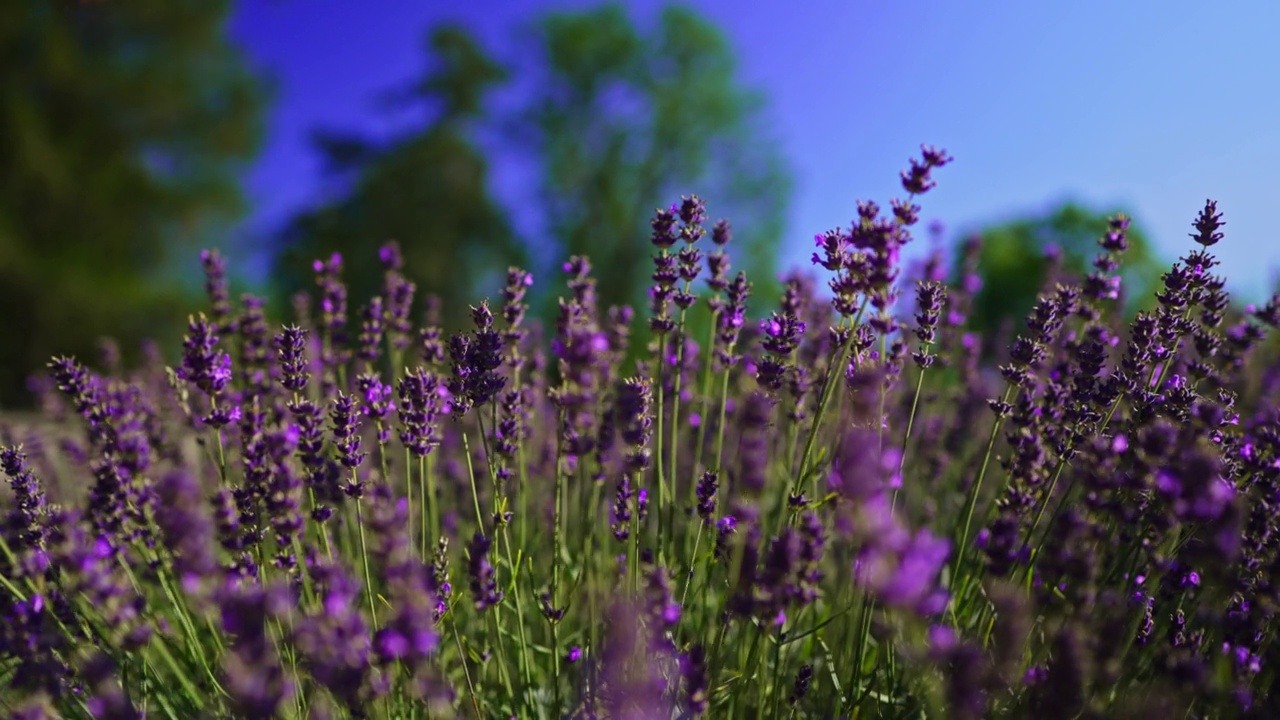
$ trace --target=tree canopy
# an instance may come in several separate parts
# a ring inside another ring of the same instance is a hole
[[[688,10],[667,8],[653,30],[640,30],[619,4],[594,9],[543,15],[525,33],[519,57],[506,68],[460,26],[440,26],[429,31],[427,70],[397,97],[427,110],[425,123],[383,140],[330,132],[321,134],[316,145],[340,182],[327,201],[295,217],[280,237],[277,270],[287,292],[309,287],[309,277],[295,272],[310,260],[340,250],[349,260],[347,273],[357,299],[377,288],[376,248],[391,238],[403,247],[407,275],[422,291],[438,294],[456,319],[483,292],[494,290],[507,264],[522,262],[541,275],[572,254],[589,255],[596,269],[602,304],[642,304],[650,250],[648,222],[654,209],[693,191],[708,199],[713,218],[729,217],[734,221],[736,258],[764,286],[771,278],[790,186],[779,155],[763,129],[760,96],[741,88],[727,42],[715,28]],[[531,167],[535,187],[518,207],[502,209],[489,188],[489,169],[507,162]],[[511,88],[500,105],[488,99],[509,78]],[[519,236],[515,226],[536,228]]]
[[[731,48],[719,30],[687,8],[667,7],[653,30],[638,29],[619,4],[582,12],[549,14],[536,26],[537,92],[519,125],[542,167],[541,204],[554,246],[561,256],[589,254],[598,269],[603,304],[636,302],[643,297],[650,252],[648,221],[655,206],[668,204],[680,195],[695,192],[707,200],[712,219],[728,216],[734,227],[733,257],[755,282],[757,300],[770,295],[784,215],[790,196],[790,180],[779,152],[764,125],[762,96],[742,86]]]
[[[975,330],[992,333],[1008,322],[1019,324],[1030,311],[1051,267],[1051,255],[1058,253],[1062,269],[1071,276],[1086,272],[1100,250],[1097,241],[1106,231],[1108,219],[1119,212],[1099,212],[1073,202],[1067,202],[1047,212],[987,227],[977,231],[982,241],[978,264],[982,286],[976,297],[970,323]],[[1132,221],[1127,232],[1129,248],[1123,255],[1119,271],[1126,310],[1131,313],[1149,303],[1164,268],[1153,251],[1147,235],[1138,222]]]
[[[265,94],[240,52],[226,40],[224,25],[232,5],[229,0],[142,0],[126,3],[0,2],[0,158],[0,293],[0,332],[0,405],[20,402],[24,377],[59,352],[91,357],[98,335],[113,335],[128,352],[157,328],[181,328],[181,306],[170,299],[180,288],[170,271],[177,261],[195,267],[195,249],[227,227],[243,208],[236,175],[257,148]]]
[[[469,137],[471,126],[483,111],[484,96],[506,74],[461,27],[445,26],[434,29],[427,38],[432,63],[425,75],[397,97],[401,104],[424,104],[433,117],[426,125],[384,140],[328,131],[317,132],[315,144],[337,189],[330,201],[295,215],[279,239],[283,250],[277,258],[276,277],[288,294],[311,286],[310,260],[341,251],[353,297],[358,303],[377,291],[381,274],[376,248],[390,239],[404,247],[405,274],[421,288],[439,295],[449,311],[465,310],[475,287],[509,263],[524,262],[524,246],[517,242],[508,218],[489,193],[488,163]]]

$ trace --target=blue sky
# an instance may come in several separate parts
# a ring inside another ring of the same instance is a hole
[[[1101,208],[1125,206],[1152,235],[1159,253],[1171,261],[1188,249],[1191,222],[1206,198],[1216,199],[1227,223],[1225,240],[1215,248],[1236,292],[1257,299],[1271,287],[1280,263],[1273,209],[1280,207],[1273,169],[1280,163],[1280,44],[1274,38],[1280,7],[1269,3],[1107,2],[1046,3],[834,2],[765,3],[748,0],[703,0],[688,3],[723,29],[739,56],[742,81],[765,92],[776,137],[796,179],[783,256],[784,266],[807,264],[814,233],[848,222],[860,197],[884,203],[900,193],[896,175],[922,142],[945,147],[957,161],[936,174],[940,185],[923,199],[925,221],[941,220],[950,238],[986,223],[1041,211],[1068,197]],[[377,94],[404,82],[422,67],[424,27],[449,18],[467,23],[491,48],[509,47],[516,28],[540,9],[590,6],[586,2],[418,0],[244,0],[232,22],[231,35],[278,84],[265,149],[247,178],[255,211],[245,233],[267,229],[318,196],[318,165],[306,138],[318,126],[381,132],[392,123],[375,108]],[[518,181],[518,169],[506,170],[494,167],[499,192]],[[653,17],[660,3],[634,2],[635,17]]]

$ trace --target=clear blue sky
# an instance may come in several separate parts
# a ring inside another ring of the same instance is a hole
[[[897,174],[922,141],[947,148],[957,161],[937,174],[940,186],[924,198],[924,220],[942,220],[949,238],[986,223],[1042,210],[1063,199],[1128,208],[1154,237],[1158,251],[1170,261],[1188,248],[1192,220],[1206,198],[1216,199],[1227,223],[1225,241],[1216,247],[1235,292],[1257,298],[1269,289],[1280,263],[1275,210],[1280,208],[1274,168],[1280,163],[1280,45],[1275,36],[1280,6],[1271,3],[1109,2],[815,2],[769,3],[750,0],[703,0],[688,3],[723,29],[740,58],[741,79],[767,94],[776,135],[795,174],[796,192],[787,225],[784,265],[807,264],[813,234],[850,221],[859,197],[885,202],[899,193]],[[424,27],[448,18],[466,22],[492,48],[509,47],[515,29],[540,9],[589,6],[583,2],[418,0],[243,0],[232,24],[232,35],[277,82],[277,100],[269,119],[266,149],[248,179],[255,212],[249,228],[269,228],[318,195],[318,165],[306,138],[314,126],[383,131],[387,123],[374,104],[378,93],[402,83],[422,67]],[[655,16],[659,2],[631,3],[638,18]],[[496,165],[498,191],[516,180]]]

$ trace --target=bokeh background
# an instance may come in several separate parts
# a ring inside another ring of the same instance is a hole
[[[354,309],[375,287],[377,246],[392,238],[402,243],[409,277],[440,298],[446,324],[495,288],[512,262],[534,270],[544,318],[556,296],[559,262],[572,253],[592,256],[608,303],[642,303],[648,217],[654,206],[695,191],[735,227],[735,266],[747,268],[757,282],[756,307],[768,302],[782,273],[808,267],[813,235],[851,221],[857,200],[898,196],[897,173],[922,142],[945,147],[955,158],[923,205],[931,236],[917,240],[909,260],[940,252],[954,269],[957,242],[981,234],[983,290],[974,329],[993,329],[1024,313],[1052,255],[1074,267],[1086,262],[1107,215],[1122,211],[1135,218],[1126,290],[1135,309],[1160,271],[1186,250],[1191,221],[1207,197],[1217,199],[1227,221],[1226,240],[1215,249],[1239,301],[1257,301],[1273,291],[1280,250],[1275,234],[1279,45],[1271,37],[1280,12],[1267,4],[1139,3],[738,2],[707,0],[687,4],[436,0],[132,0],[19,0],[0,4],[0,408],[29,404],[28,377],[54,353],[73,353],[92,363],[113,362],[109,336],[126,363],[147,351],[146,338],[176,350],[187,313],[202,306],[199,249],[217,247],[229,259],[236,291],[270,298],[277,318],[288,319],[293,294],[311,288],[310,261],[337,251],[347,259]]]

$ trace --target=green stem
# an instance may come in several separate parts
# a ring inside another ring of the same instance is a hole
[[[966,553],[968,540],[974,512],[983,481],[988,468],[995,442],[1003,422],[1003,417],[997,417],[992,426],[984,456],[979,472],[968,492],[965,509],[963,513],[964,519],[962,529],[956,549],[956,556],[952,580],[953,585],[958,580]],[[1009,403],[1015,388],[1011,385],[1006,387],[1002,400],[1004,404]]]
[[[560,575],[563,511],[562,513],[564,475],[560,453],[558,448],[555,472],[555,481],[553,503],[553,543],[551,601],[552,607],[558,607]],[[551,622],[554,683],[554,699],[553,712],[557,717],[560,713],[560,693],[561,659],[558,622],[551,618],[547,618]],[[566,418],[562,410],[559,422],[562,427]]]
[[[901,479],[905,467],[907,446],[911,437],[922,389],[925,372],[927,368],[921,368],[916,387],[901,450],[898,473]],[[895,488],[892,495],[891,510],[896,508],[896,504],[900,488]]]
[[[855,660],[851,669],[849,688],[849,707],[852,711],[854,706],[860,702],[863,690],[862,673],[870,633],[871,617],[874,610],[874,601],[868,596],[864,595],[857,631],[857,642],[855,652]]]
[[[469,440],[466,432],[462,430],[461,435],[463,444],[468,476],[470,483],[470,487],[473,499],[473,503],[477,521],[477,531],[483,534],[485,527],[483,516],[478,498],[478,493],[475,480],[472,458],[469,446]]]
[[[694,580],[697,563],[697,555],[700,544],[700,540],[704,529],[706,525],[706,521],[700,521],[696,535],[693,553],[690,558],[688,571],[684,590],[682,594],[680,604],[681,612],[673,634],[678,641],[680,625],[688,614],[686,602],[689,590]]]
[[[707,416],[710,404],[710,397],[712,374],[712,360],[714,352],[719,310],[713,310],[711,314],[711,322],[707,340],[702,369],[700,375],[698,399],[700,403],[699,418],[700,419],[695,446],[695,461],[694,470],[695,474],[702,465],[705,449],[706,431],[709,424]]]
[[[511,583],[515,594],[518,623],[518,629],[521,653],[521,676],[527,688],[532,686],[528,645],[526,637],[522,595],[519,580],[519,566],[513,560],[509,529],[504,524],[502,531],[507,563],[512,573]]]
[[[742,675],[743,681],[746,686],[734,693],[730,716],[736,718],[744,716],[738,713],[738,701],[749,693],[748,688],[754,679],[756,673],[758,662],[760,640],[764,633],[763,627],[757,627],[753,637],[748,656]],[[749,621],[746,626],[750,626]]]
[[[862,316],[869,300],[864,299],[849,329],[849,336],[836,352],[836,362],[828,367],[820,397],[819,405],[805,443],[800,465],[800,470],[791,489],[792,494],[800,494],[806,477],[812,473],[809,464],[823,420],[836,387],[843,376]],[[814,486],[816,489],[816,475],[814,476]]]
[[[714,466],[718,472],[722,472],[723,448],[724,444],[728,389],[730,368],[726,367],[722,372],[722,376],[716,446],[715,453],[715,462]]]
[[[657,367],[656,398],[655,414],[656,418],[655,453],[654,463],[658,486],[658,502],[655,515],[656,532],[658,538],[662,538],[663,512],[667,502],[667,493],[663,451],[664,443],[664,393],[666,334],[659,336],[658,356],[656,360]],[[663,256],[667,255],[664,249]]]
[[[884,431],[887,422],[885,416],[885,408],[887,389],[886,375],[882,375],[879,385],[879,408],[876,420],[877,425],[878,443],[878,453],[883,454],[884,444]],[[887,339],[883,334],[880,339],[880,362],[883,367],[887,367],[888,363],[887,352]]]
[[[405,449],[405,479],[408,527],[406,529],[410,549],[414,546],[414,515],[413,492],[413,467],[410,450],[407,446]]]
[[[668,479],[671,485],[670,505],[666,508],[667,518],[666,526],[673,535],[671,539],[674,553],[675,515],[676,497],[678,493],[677,473],[678,465],[677,460],[679,445],[681,392],[683,383],[684,335],[687,310],[682,309],[675,337],[678,344],[676,351],[676,364],[674,370],[670,451]],[[691,282],[686,280],[684,290],[687,294]],[[659,547],[662,547],[662,536],[659,534]],[[691,492],[697,483],[690,483]]]
[[[437,541],[442,531],[439,512],[439,498],[436,486],[435,469],[436,462],[433,454],[429,454],[420,461],[424,466],[423,473],[425,488],[421,494],[427,510],[427,516],[423,518],[423,523],[427,522],[428,516],[430,520],[430,534],[422,540],[425,555],[425,548],[429,547]]]
[[[357,498],[355,504],[355,508],[363,568],[371,615],[372,625],[376,632],[379,628],[376,609],[376,598],[371,577],[370,566],[361,509],[362,505],[361,499]],[[353,468],[353,482],[355,473]]]
[[[481,720],[482,716],[478,703],[477,694],[471,678],[466,659],[466,654],[461,643],[457,627],[456,619],[451,608],[449,614],[450,621],[463,670],[471,701],[477,720]]]

